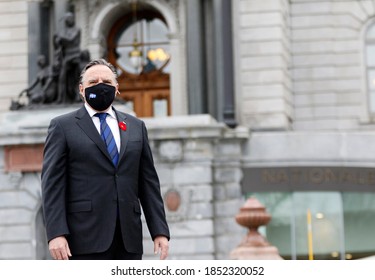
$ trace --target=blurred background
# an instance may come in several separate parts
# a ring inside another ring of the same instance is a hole
[[[370,0],[65,0],[0,0],[0,259],[49,259],[41,211],[40,176],[43,145],[50,119],[59,114],[74,110],[82,105],[77,96],[76,78],[83,64],[90,59],[105,58],[117,68],[120,91],[115,107],[145,119],[166,205],[166,212],[171,231],[170,259],[227,259],[248,231],[234,220],[248,197],[256,197],[272,218],[268,224],[260,226],[259,231],[284,259],[336,259],[347,260],[369,258],[375,254],[375,78],[375,1]],[[145,259],[155,259],[148,231],[144,225]]]

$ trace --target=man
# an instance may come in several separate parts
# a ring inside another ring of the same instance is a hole
[[[79,90],[85,103],[79,110],[52,119],[45,144],[42,174],[42,201],[50,253],[54,259],[141,259],[143,251],[142,241],[141,204],[148,228],[154,243],[155,254],[160,252],[160,259],[164,259],[168,256],[169,231],[165,216],[164,207],[160,191],[159,181],[155,168],[144,122],[130,115],[118,111],[111,106],[118,91],[116,72],[113,66],[102,59],[89,62],[81,72]]]

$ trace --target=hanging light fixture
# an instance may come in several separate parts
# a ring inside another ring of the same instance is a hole
[[[138,73],[140,71],[142,67],[142,51],[138,49],[139,44],[140,45],[136,39],[134,39],[132,44],[133,48],[134,49],[129,52],[129,58],[132,65]]]
[[[132,65],[138,73],[141,71],[142,65],[143,55],[141,50],[139,50],[139,46],[141,45],[138,40],[137,16],[137,0],[132,1],[133,22],[134,30],[134,36],[132,45],[134,49],[129,52],[129,58]]]

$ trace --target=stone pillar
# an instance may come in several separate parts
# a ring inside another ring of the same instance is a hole
[[[240,209],[240,212],[236,216],[237,223],[249,229],[248,234],[243,239],[241,243],[230,254],[230,259],[241,259],[264,260],[280,260],[282,259],[278,252],[278,249],[270,244],[258,231],[258,227],[267,224],[271,220],[271,216],[266,211],[264,206],[254,197],[250,197]]]
[[[216,0],[214,3],[215,11],[219,10],[215,16],[218,16],[219,22],[217,22],[215,28],[221,30],[216,41],[217,45],[222,44],[217,50],[217,58],[221,58],[220,65],[223,67],[216,67],[217,75],[217,79],[216,77],[218,91],[223,90],[222,95],[223,100],[222,107],[218,108],[220,115],[219,120],[222,120],[227,125],[232,128],[237,126],[237,123],[235,119],[234,94],[234,77],[233,60],[232,17],[232,0]],[[221,7],[219,9],[215,6]]]
[[[187,19],[187,43],[186,41],[187,48],[188,70],[187,68],[188,73],[187,77],[188,79],[189,109],[189,114],[201,114],[207,112],[207,101],[205,97],[205,87],[204,58],[204,52],[202,22],[202,5],[200,0],[192,0],[186,1]]]
[[[292,88],[291,53],[291,40],[289,22],[291,21],[290,12],[291,1],[283,0],[270,0],[266,1],[252,0],[245,1],[232,1],[234,10],[233,12],[236,29],[234,29],[234,40],[236,63],[236,83],[237,111],[241,112],[240,119],[254,130],[289,130],[294,116],[294,97]],[[311,59],[307,55],[305,59]]]
[[[233,60],[232,20],[231,16],[232,10],[232,1],[228,0],[213,0],[213,5],[214,21],[215,25],[214,29],[215,39],[214,51],[215,57],[216,85],[217,95],[215,96],[217,104],[216,112],[218,121],[222,121],[228,126],[233,128],[237,126],[237,123],[235,119],[234,94],[234,77]]]
[[[237,225],[233,218],[236,214],[238,210],[238,205],[242,204],[243,198],[241,190],[241,181],[243,176],[242,169],[242,144],[247,138],[248,133],[247,129],[241,130],[239,127],[235,129],[226,131],[231,135],[224,134],[221,139],[214,141],[214,157],[212,169],[213,169],[213,192],[214,198],[213,202],[214,206],[214,223],[215,259],[227,259],[229,253],[232,249],[233,244],[237,243],[241,240],[243,233],[243,229]]]

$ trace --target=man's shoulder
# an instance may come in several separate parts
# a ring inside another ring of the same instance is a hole
[[[58,123],[70,121],[74,120],[79,112],[83,109],[81,108],[73,111],[62,114],[54,117],[51,121],[58,122]]]
[[[139,118],[135,116],[128,113],[124,113],[124,114],[127,118],[129,120],[135,122],[142,123],[143,121]]]
[[[143,121],[137,117],[131,114],[124,112],[121,111],[115,108],[114,108],[117,115],[120,121],[124,119],[127,121],[138,123],[140,123],[140,125]]]

